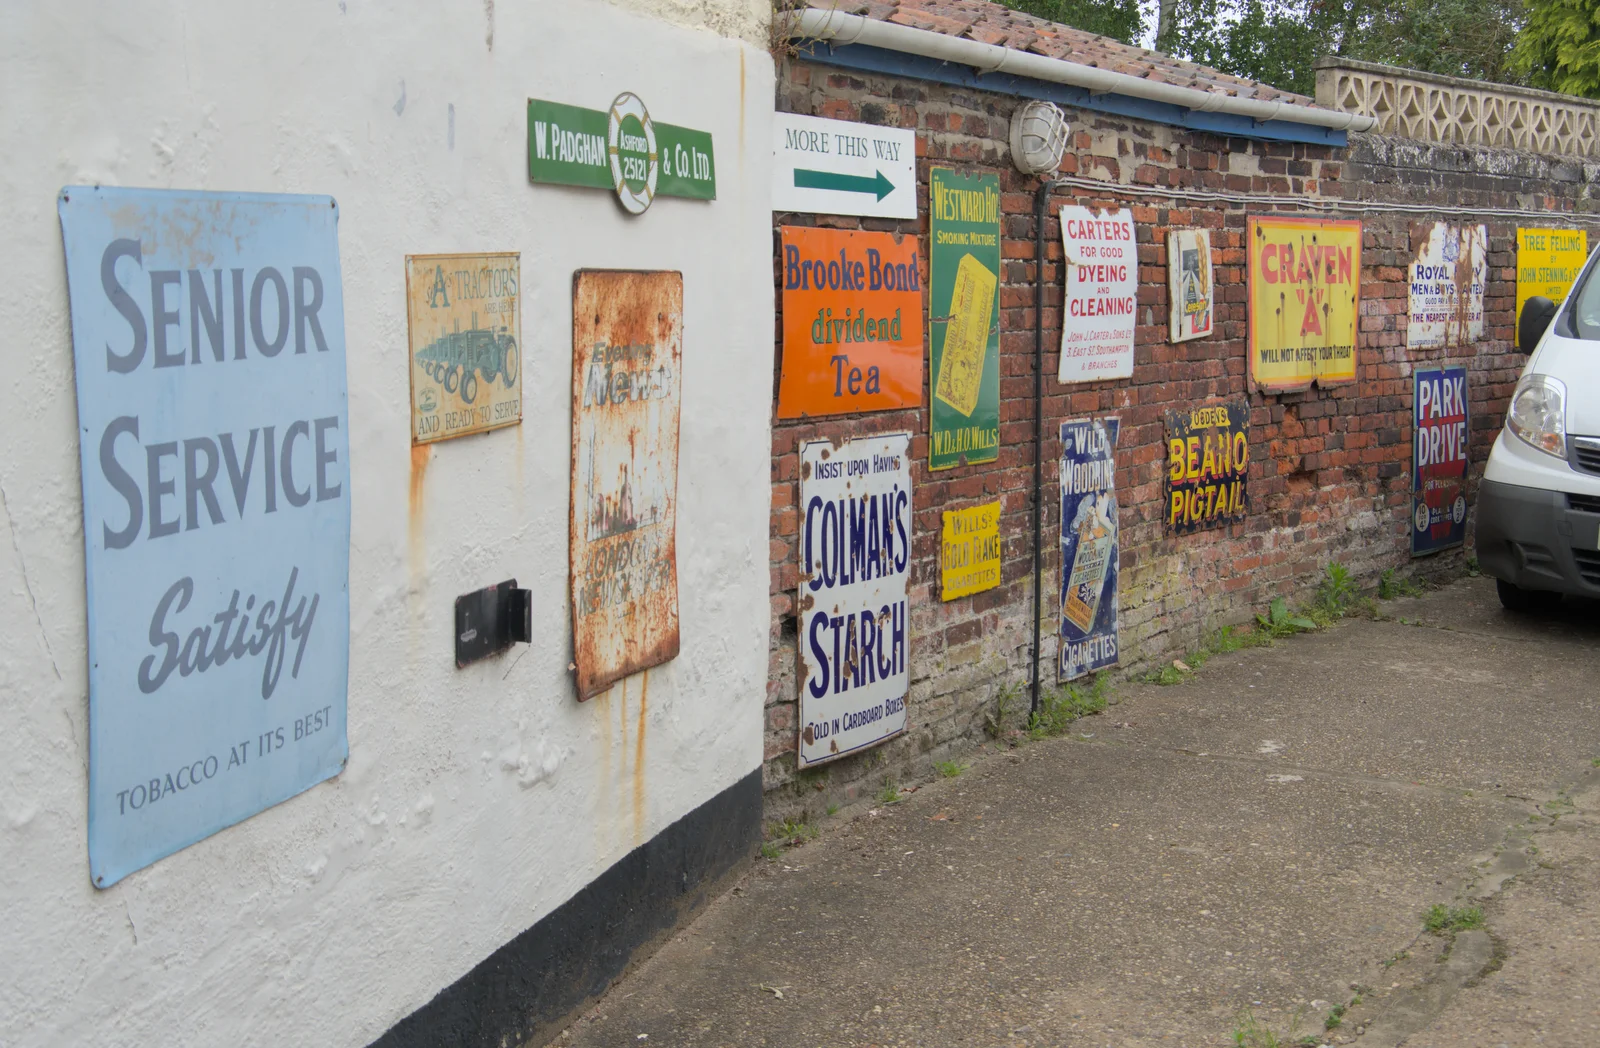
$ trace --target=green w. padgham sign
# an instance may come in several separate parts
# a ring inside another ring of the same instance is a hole
[[[528,145],[530,181],[615,190],[624,208],[635,215],[643,212],[657,195],[715,200],[715,168],[711,133],[653,121],[639,96],[624,91],[605,112],[536,99],[528,101]]]

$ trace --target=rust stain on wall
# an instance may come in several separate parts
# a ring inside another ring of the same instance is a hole
[[[649,670],[640,675],[639,704],[636,731],[633,776],[633,817],[634,843],[636,847],[644,843],[645,789],[646,728]]]
[[[582,270],[575,273],[573,293],[573,423],[569,541],[571,602],[578,698],[585,701],[627,676],[677,657],[679,646],[675,535],[682,348],[683,275],[676,272]]]

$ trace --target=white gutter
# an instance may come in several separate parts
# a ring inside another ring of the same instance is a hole
[[[1364,133],[1375,128],[1376,118],[1301,105],[1254,100],[1221,93],[1161,83],[1126,74],[855,15],[835,9],[808,8],[800,12],[791,34],[795,38],[815,39],[839,45],[861,44],[972,67],[981,74],[1004,73],[1087,89],[1094,94],[1116,94],[1165,103],[1195,111],[1228,113],[1261,122],[1275,120]]]

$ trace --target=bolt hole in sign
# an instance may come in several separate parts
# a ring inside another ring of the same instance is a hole
[[[789,227],[782,228],[783,350],[778,409],[780,419],[919,406],[921,400],[923,333],[917,237],[901,234]]]
[[[89,861],[92,884],[100,888],[339,773],[347,756],[349,492],[345,342],[335,203],[330,197],[69,187],[59,197],[71,309],[82,467],[89,665]]]
[[[1076,205],[1061,207],[1060,218],[1066,277],[1063,330],[1058,379],[1062,384],[1132,376],[1137,302],[1138,262],[1133,219],[1129,209],[1098,212]]]

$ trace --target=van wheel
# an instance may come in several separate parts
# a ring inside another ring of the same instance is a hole
[[[1560,599],[1560,595],[1552,592],[1524,589],[1508,582],[1496,579],[1498,598],[1504,609],[1511,612],[1526,613],[1546,610]]]

